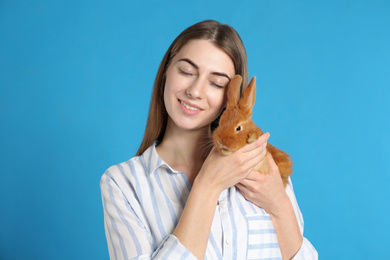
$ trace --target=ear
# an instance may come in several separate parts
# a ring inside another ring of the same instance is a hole
[[[239,75],[235,75],[228,85],[227,96],[227,108],[232,108],[237,106],[239,98],[240,98],[240,88],[242,80],[242,77]]]
[[[252,109],[255,103],[256,93],[256,77],[253,77],[247,88],[244,90],[241,98],[239,102],[239,108],[245,113],[249,115],[253,114],[252,113]]]

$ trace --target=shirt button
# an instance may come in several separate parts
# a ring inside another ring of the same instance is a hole
[[[220,201],[220,206],[223,208],[227,207],[227,202],[226,201],[222,201],[221,203]]]
[[[231,239],[226,239],[226,243],[227,245],[231,245],[232,242]]]

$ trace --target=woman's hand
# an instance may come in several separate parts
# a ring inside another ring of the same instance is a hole
[[[260,161],[264,158],[267,140],[270,134],[265,134],[253,143],[247,145],[228,156],[221,155],[214,148],[210,153],[203,164],[201,169],[195,179],[190,193],[179,221],[173,233],[185,247],[193,253],[198,259],[203,259],[206,251],[208,239],[215,211],[217,201],[220,194],[223,190],[232,186],[245,178]]]
[[[250,201],[254,204],[262,208],[266,211],[271,215],[276,215],[280,212],[280,208],[289,199],[283,187],[282,179],[281,179],[279,170],[277,166],[270,153],[267,153],[265,160],[268,160],[270,167],[270,174],[263,174],[256,171],[252,171],[246,178],[236,185],[236,186],[240,191],[245,198]]]
[[[195,181],[201,181],[203,185],[209,186],[213,189],[220,193],[225,189],[235,185],[239,182],[244,180],[252,171],[255,166],[263,160],[266,153],[266,145],[269,137],[269,133],[265,133],[259,137],[256,141],[247,145],[228,156],[222,155],[214,148],[211,151],[204,163]]]
[[[192,197],[198,197],[206,196],[203,200],[203,204],[193,208],[205,208],[204,202],[209,203],[210,212],[216,207],[211,205],[217,200],[220,193],[225,189],[235,185],[247,200],[267,211],[271,218],[276,231],[277,236],[282,255],[282,259],[292,259],[301,246],[303,240],[293,208],[289,198],[283,187],[283,185],[279,170],[271,155],[266,153],[266,146],[269,135],[268,133],[260,136],[258,140],[253,143],[247,145],[228,156],[221,155],[214,149],[210,152],[194,182],[193,189],[190,194],[189,200],[192,201]],[[254,171],[254,167],[264,159],[267,160],[270,166],[270,174],[264,174]],[[186,221],[192,223],[199,221],[199,217]],[[200,222],[207,223],[212,222],[211,216],[208,222],[202,219]],[[186,206],[185,211],[190,207]],[[201,228],[196,227],[197,230]]]
[[[246,178],[236,185],[246,199],[250,201],[254,204],[264,209],[270,216],[274,225],[282,255],[282,259],[292,259],[297,253],[303,242],[303,238],[300,232],[297,220],[290,200],[283,187],[282,180],[280,176],[279,170],[271,155],[268,153],[265,159],[268,160],[270,167],[270,174],[264,174],[254,171],[249,174]]]

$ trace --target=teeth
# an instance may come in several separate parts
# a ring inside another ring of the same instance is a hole
[[[195,108],[188,105],[182,101],[181,100],[181,104],[187,108],[187,109],[194,110],[200,110],[197,108]]]

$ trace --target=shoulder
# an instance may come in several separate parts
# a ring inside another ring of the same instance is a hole
[[[136,176],[141,177],[139,176],[145,175],[145,166],[142,161],[143,161],[140,156],[136,156],[125,162],[120,163],[112,166],[107,169],[104,173],[101,178],[101,184],[104,182],[114,182],[117,186],[121,186],[126,183],[128,184],[133,182]]]
[[[130,186],[140,185],[139,184],[140,181],[147,179],[150,173],[150,162],[149,158],[154,151],[154,145],[153,145],[145,151],[142,155],[133,157],[129,160],[112,166],[107,169],[102,176],[100,182],[101,187],[108,183],[117,186],[121,189],[126,189]]]
[[[131,205],[136,208],[140,203],[139,199],[142,192],[140,188],[140,180],[143,184],[146,175],[139,156],[131,158],[130,160],[112,166],[107,169],[101,177],[100,182],[100,188],[104,204],[106,208],[110,208],[112,206],[120,207],[121,204],[123,208]]]

